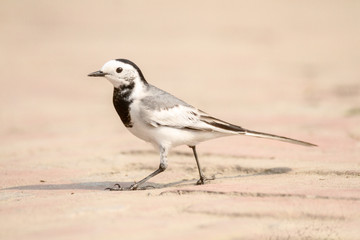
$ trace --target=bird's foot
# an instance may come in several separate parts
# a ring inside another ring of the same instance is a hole
[[[130,186],[129,189],[130,190],[137,190],[138,188],[138,184],[136,182]]]
[[[114,191],[122,191],[125,189],[123,188],[122,188],[120,184],[114,184],[114,186],[112,187],[105,188],[105,190]]]
[[[196,185],[205,185],[203,184],[207,183],[212,180],[215,180],[215,176],[213,176],[210,178],[208,178],[204,176],[200,176],[200,178],[197,182]]]
[[[135,183],[130,186],[131,187],[125,188],[121,187],[121,185],[120,184],[116,184],[112,187],[105,188],[105,190],[114,191],[130,191],[141,190],[156,189],[156,187],[154,186],[148,185],[143,187],[139,187],[139,186],[135,181]]]
[[[119,184],[118,183],[116,184],[112,187],[105,188],[105,190],[114,191],[125,191],[134,190],[138,190],[138,184],[136,183],[132,184],[129,188],[124,188]]]

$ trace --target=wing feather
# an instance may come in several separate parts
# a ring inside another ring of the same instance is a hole
[[[143,121],[154,127],[159,127],[164,126],[168,127],[198,131],[220,132],[226,134],[242,134],[252,136],[277,140],[308,146],[316,146],[316,145],[306,142],[281,136],[249,130],[213,117],[202,111],[193,107],[185,102],[162,90],[150,85],[148,90],[153,93],[141,100],[140,116]]]
[[[244,129],[240,127],[213,117],[202,111],[192,106],[172,95],[154,86],[150,85],[147,88],[149,95],[141,99],[140,117],[147,123],[154,127],[164,126],[176,128],[180,128],[201,131],[223,132],[227,134],[236,133],[244,133]]]
[[[198,114],[198,110],[192,107],[180,105],[173,106],[175,107],[156,110],[151,110],[145,108],[141,110],[140,115],[143,120],[154,127],[164,126],[168,127],[188,129],[194,130],[205,131],[213,131],[211,126],[204,122],[200,120],[200,115]]]

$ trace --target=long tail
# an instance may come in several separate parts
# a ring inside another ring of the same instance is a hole
[[[249,130],[233,124],[224,121],[213,117],[201,111],[202,115],[200,115],[200,120],[212,126],[226,131],[230,131],[234,133],[247,135],[248,136],[277,140],[290,143],[295,144],[311,147],[313,147],[317,146],[317,145],[310,143],[285,137],[266,133]]]
[[[271,134],[260,132],[259,132],[246,129],[243,130],[245,131],[240,133],[247,135],[245,136],[251,136],[255,137],[264,138],[270,139],[277,140],[294,144],[296,144],[311,147],[316,147],[317,145],[307,142],[289,138],[281,136]]]

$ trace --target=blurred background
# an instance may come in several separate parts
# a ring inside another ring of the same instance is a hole
[[[0,223],[0,239],[87,239],[140,239],[145,236],[149,239],[302,239],[357,239],[359,235],[359,210],[360,108],[360,0],[295,0],[256,0],[250,1],[234,0],[180,1],[148,0],[62,1],[0,0]],[[205,142],[197,147],[205,175],[216,175],[216,180],[204,186],[195,186],[196,168],[190,149],[183,146],[169,153],[169,169],[148,184],[173,184],[168,187],[143,191],[115,193],[102,190],[118,182],[131,184],[147,175],[158,166],[159,160],[151,145],[142,142],[127,131],[112,106],[112,86],[106,79],[86,77],[89,73],[99,70],[108,59],[129,58],[141,68],[148,82],[171,93],[214,116],[250,129],[286,136],[318,144],[319,148],[309,148],[256,138],[232,137]],[[196,190],[196,195],[183,194],[175,191],[183,188]],[[189,185],[179,186],[183,179]]]
[[[205,111],[218,117],[251,129],[276,133],[324,144],[331,131],[341,131],[340,136],[326,142],[332,146],[344,145],[353,148],[359,145],[359,127],[354,123],[360,119],[360,1],[202,1],[110,1],[28,1],[1,0],[0,5],[0,65],[0,109],[1,158],[19,159],[30,154],[61,154],[69,157],[78,154],[86,154],[132,148],[146,148],[123,127],[112,106],[112,86],[104,79],[87,78],[87,74],[100,68],[109,59],[126,58],[135,62],[142,70],[148,81]],[[244,151],[232,145],[247,143],[252,151],[258,147],[257,140],[236,140],[226,140],[231,151]]]

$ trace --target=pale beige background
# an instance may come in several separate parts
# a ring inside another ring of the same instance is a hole
[[[24,1],[2,0],[0,4],[0,208],[0,239],[334,239],[357,239],[360,233],[360,70],[360,1],[98,1]],[[86,74],[99,69],[107,60],[126,57],[138,64],[149,82],[220,118],[251,129],[292,137],[320,144],[319,148],[314,149],[261,139],[238,137],[219,139],[198,145],[200,160],[207,176],[216,175],[217,179],[204,186],[194,186],[197,176],[196,164],[187,147],[176,148],[169,157],[169,169],[149,182],[158,189],[133,192],[107,192],[102,190],[118,181],[127,186],[156,169],[159,157],[149,145],[131,135],[122,125],[112,106],[112,86],[106,80],[89,78]]]

